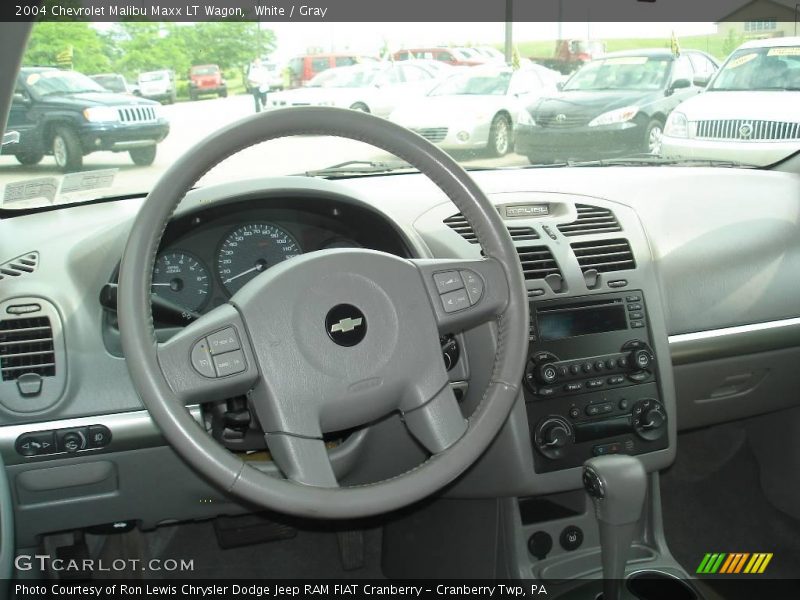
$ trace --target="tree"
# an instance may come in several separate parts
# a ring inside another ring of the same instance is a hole
[[[115,62],[115,70],[133,78],[142,72],[165,69],[171,69],[180,74],[184,74],[190,65],[190,60],[182,37],[176,34],[176,30],[189,28],[172,23],[134,22],[125,22],[118,25],[118,30],[115,34],[116,42],[119,52]]]
[[[86,22],[37,22],[33,28],[23,61],[24,65],[29,66],[33,65],[52,66],[57,65],[57,56],[72,47],[72,68],[83,73],[91,74],[110,71],[111,65],[109,55],[108,40]]]
[[[723,51],[726,56],[729,55],[744,42],[744,36],[736,33],[733,29],[729,29],[727,34],[723,41],[722,46]]]
[[[248,64],[255,58],[267,55],[275,49],[275,34],[270,30],[261,30],[257,23],[243,22],[202,22],[189,27],[176,27],[173,33],[181,39],[186,52],[192,64],[217,64],[224,70]]]

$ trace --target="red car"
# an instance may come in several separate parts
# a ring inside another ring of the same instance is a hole
[[[227,86],[220,69],[218,65],[195,65],[190,68],[189,73],[189,95],[191,100],[197,100],[201,95],[208,94],[215,94],[221,97],[227,97]]]
[[[455,66],[473,66],[483,64],[487,61],[473,53],[469,49],[459,48],[447,48],[433,47],[431,48],[422,48],[404,49],[394,53],[393,59],[398,61],[403,60],[420,59],[435,60]]]

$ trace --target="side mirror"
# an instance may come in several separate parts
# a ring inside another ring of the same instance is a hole
[[[669,89],[670,93],[675,91],[679,89],[685,89],[691,87],[692,84],[690,80],[685,78],[681,78],[674,81],[671,85]]]
[[[696,74],[694,77],[692,82],[694,86],[705,88],[709,82],[712,76],[712,73],[703,73],[701,74]]]
[[[29,97],[26,93],[22,92],[14,92],[12,99],[13,102],[18,102],[24,104],[29,104],[31,101]]]

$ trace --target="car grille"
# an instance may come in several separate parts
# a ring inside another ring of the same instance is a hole
[[[696,137],[700,139],[723,140],[795,140],[800,139],[800,122],[773,121],[761,120],[748,120],[739,119],[735,120],[702,120],[696,122]]]
[[[121,122],[126,123],[134,123],[153,122],[157,120],[156,112],[154,106],[129,106],[116,108]]]
[[[446,138],[448,131],[448,127],[438,127],[434,128],[427,128],[415,129],[414,131],[426,139],[432,142],[441,142]]]
[[[553,113],[539,114],[532,115],[536,124],[542,127],[553,128],[572,128],[587,125],[590,120],[589,116],[581,114],[574,115],[568,115],[564,113],[554,112]]]

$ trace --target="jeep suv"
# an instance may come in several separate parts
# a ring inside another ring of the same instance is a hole
[[[153,101],[110,92],[88,77],[75,71],[64,71],[53,68],[30,67],[20,71],[9,116],[8,128],[20,132],[19,142],[3,148],[3,154],[13,154],[22,165],[38,164],[45,154],[52,155],[61,171],[74,171],[81,168],[84,155],[97,151],[129,152],[134,164],[145,166],[152,164],[156,155],[156,145],[164,139],[169,131],[168,120],[161,115],[159,103]]]
[[[191,100],[197,100],[202,94],[215,94],[221,97],[227,97],[227,86],[219,66],[215,65],[194,65],[189,72],[189,95]]]

